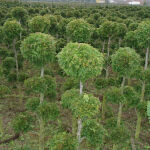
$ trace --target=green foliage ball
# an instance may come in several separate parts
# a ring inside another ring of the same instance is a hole
[[[25,80],[24,84],[26,89],[26,91],[28,94],[33,93],[34,93],[38,94],[43,93],[47,95],[54,94],[55,91],[56,93],[56,83],[54,79],[55,78],[50,77],[52,76],[45,75],[44,77],[37,77],[27,78],[29,79]]]
[[[50,21],[47,17],[43,16],[36,16],[34,17],[30,20],[28,25],[30,30],[30,31],[35,33],[36,32],[48,33],[48,31],[50,27]]]
[[[22,30],[20,23],[16,22],[18,21],[13,20],[11,21],[6,21],[4,24],[3,29],[5,36],[7,40],[12,42],[12,40],[19,38],[20,33]]]
[[[140,98],[138,97],[140,97],[136,92],[133,87],[129,86],[125,86],[123,90],[123,94],[127,102],[128,106],[133,107],[137,106],[138,102],[139,104]]]
[[[119,104],[120,102],[124,102],[125,100],[125,98],[122,92],[122,89],[120,88],[114,87],[109,88],[105,93],[104,96],[106,100],[107,101],[112,103]]]
[[[70,43],[65,47],[63,48],[61,52],[57,55],[58,59],[58,62],[60,66],[65,72],[68,75],[75,78],[76,79],[83,81],[88,80],[86,79],[94,77],[100,74],[103,66],[103,60],[104,62],[103,55],[90,45],[81,43]]]
[[[33,63],[38,66],[43,66],[48,63],[53,61],[55,57],[55,41],[53,37],[49,35],[42,33],[32,33],[34,34],[30,34],[22,43],[21,46],[21,50],[23,57],[32,63]]]
[[[33,124],[33,119],[31,115],[27,113],[22,113],[18,115],[13,119],[12,124],[13,130],[17,133],[23,133],[28,131],[31,130],[32,122]]]
[[[73,89],[66,91],[62,96],[61,103],[62,101],[62,105],[66,108],[70,109],[75,117],[83,118],[85,117],[90,118],[96,115],[99,111],[100,103],[99,99],[90,94],[89,95],[84,93],[81,95],[80,95],[78,90],[74,89]]]
[[[36,97],[32,97],[34,98],[30,98],[27,100],[26,107],[27,109],[32,111],[36,111],[37,108],[40,104],[40,99]]]
[[[36,111],[39,117],[40,117],[46,122],[50,120],[56,120],[59,115],[60,112],[58,107],[56,103],[52,103],[44,102],[42,103],[38,106]]]
[[[82,19],[78,19],[74,20],[69,23],[68,24],[66,29],[67,33],[67,34],[73,42],[77,42],[82,43],[84,42],[85,43],[89,41],[91,34],[91,28],[89,24],[85,21]]]
[[[115,52],[116,53],[112,55],[112,67],[113,71],[118,73],[121,76],[129,77],[140,65],[140,56],[132,49],[127,47],[125,48],[121,48]]]
[[[126,129],[123,125],[119,127],[117,127],[112,130],[111,131],[109,134],[109,138],[110,138],[113,144],[120,144],[118,145],[126,144],[129,140],[130,142],[130,134],[127,128]]]
[[[106,132],[105,130],[101,124],[97,122],[98,121],[93,119],[91,120],[86,120],[83,124],[82,137],[86,137],[87,141],[93,146],[101,145],[104,141],[103,140],[105,134],[106,136]]]
[[[48,143],[49,147],[49,150],[59,150],[57,149],[62,150],[76,150],[77,148],[77,142],[76,138],[71,135],[71,134],[64,132],[59,132],[61,133],[56,133],[52,138],[50,141],[49,145]]]

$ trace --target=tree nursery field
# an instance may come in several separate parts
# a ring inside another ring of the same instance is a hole
[[[150,150],[150,60],[149,56],[150,50],[150,7],[140,6],[119,6],[99,5],[77,6],[64,4],[38,3],[23,3],[1,0],[0,3],[0,150]]]

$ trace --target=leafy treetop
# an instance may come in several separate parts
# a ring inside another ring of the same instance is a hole
[[[71,76],[79,80],[84,81],[88,79],[89,78],[94,77],[100,74],[103,66],[103,60],[104,62],[103,56],[100,52],[91,46],[87,44],[80,43],[70,43],[65,47],[64,47],[60,53],[58,55],[58,61],[60,66],[66,73],[66,74]]]
[[[43,66],[48,63],[53,61],[55,57],[55,42],[54,38],[50,35],[49,35],[42,33],[35,33],[31,34],[22,42],[21,47],[21,51],[25,59],[26,59],[31,62],[40,67]]]

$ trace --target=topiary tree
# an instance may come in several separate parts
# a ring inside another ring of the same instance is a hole
[[[70,37],[71,41],[75,42],[84,43],[88,42],[90,38],[91,34],[91,28],[89,24],[83,20],[81,19],[77,19],[75,20],[74,20],[69,23],[68,24],[66,29],[68,37]]]
[[[140,56],[132,49],[127,47],[125,48],[120,48],[116,53],[112,55],[112,67],[113,71],[119,74],[119,76],[123,77],[123,80],[121,86],[122,92],[123,94],[123,90],[125,82],[125,78],[129,78],[134,71],[140,66]],[[121,102],[120,102],[119,106],[118,119],[117,123],[119,127],[121,121],[122,107],[123,106]]]
[[[80,94],[82,94],[83,84],[82,82],[84,82],[88,79],[96,76],[100,74],[103,66],[103,55],[96,50],[96,49],[91,46],[87,44],[80,43],[70,43],[65,47],[63,48],[61,52],[57,55],[58,59],[58,62],[60,66],[65,72],[67,75],[71,76],[76,79],[80,81]]]
[[[33,32],[37,32],[48,33],[50,26],[50,21],[48,17],[46,16],[36,16],[34,17],[30,20],[28,24],[29,28],[30,31]]]
[[[112,55],[112,67],[113,71],[117,73],[122,77],[123,77],[123,80],[121,86],[121,92],[123,95],[123,91],[125,83],[125,78],[129,78],[134,71],[140,66],[140,57],[133,49],[129,48],[120,48],[116,53]],[[119,108],[118,115],[117,124],[118,128],[120,126],[122,111],[123,104],[121,100],[119,103]],[[116,149],[116,145],[113,145],[113,149],[115,150]]]
[[[4,35],[7,41],[10,41],[8,42],[12,43],[13,51],[15,56],[16,66],[16,73],[18,79],[19,66],[18,68],[18,53],[16,49],[16,43],[22,30],[20,23],[19,23],[16,21],[6,21],[3,27]]]
[[[138,46],[144,49],[146,49],[145,54],[145,61],[144,70],[147,70],[148,68],[149,51],[150,41],[149,37],[150,35],[150,22],[148,21],[140,23],[137,29],[136,31],[135,29],[135,36],[137,40]],[[137,123],[135,137],[137,140],[139,137],[141,127],[141,123],[142,117],[140,114],[141,113],[138,113],[137,118]],[[141,97],[140,102],[143,102],[144,100],[145,90],[146,82],[144,81],[142,82]]]
[[[80,93],[82,96],[83,88],[83,82],[84,82],[88,79],[96,76],[100,74],[102,69],[103,63],[103,55],[91,46],[87,44],[80,43],[70,43],[65,47],[63,48],[61,52],[57,55],[58,59],[58,62],[60,66],[65,72],[67,75],[71,76],[76,79],[80,81]],[[81,141],[81,137],[82,121],[81,117],[79,114],[78,119],[78,130],[77,134],[79,145]]]
[[[54,61],[55,55],[55,41],[53,37],[49,35],[42,33],[34,33],[32,34],[31,34],[22,42],[21,47],[21,51],[24,58],[28,60],[28,61],[41,68],[41,75],[42,76],[30,79],[29,78],[26,82],[25,80],[25,84],[30,90],[28,91],[32,90],[32,92],[41,94],[40,95],[40,104],[38,108],[39,123],[40,127],[39,142],[39,150],[44,150],[44,125],[45,115],[47,119],[48,118],[54,110],[50,109],[52,108],[46,105],[48,104],[43,103],[44,101],[44,94],[45,94],[51,90],[51,88],[55,87],[51,79],[47,76],[44,77],[44,66],[49,63],[51,63]],[[44,117],[42,116],[43,113]],[[31,84],[32,82],[32,86]]]

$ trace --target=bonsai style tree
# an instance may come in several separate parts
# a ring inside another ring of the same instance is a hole
[[[46,16],[36,16],[34,17],[30,20],[28,25],[31,32],[37,32],[48,33],[50,26],[50,21],[48,17]]]
[[[40,93],[40,102],[39,109],[37,110],[42,110],[38,113],[40,117],[39,121],[40,127],[39,143],[40,142],[39,146],[39,150],[44,150],[44,117],[41,115],[48,113],[46,114],[51,114],[45,111],[48,111],[50,107],[47,108],[46,104],[44,102],[44,93],[50,88],[50,84],[48,87],[47,83],[52,83],[50,78],[45,78],[44,75],[44,66],[49,63],[53,62],[53,61],[55,57],[55,42],[54,38],[50,35],[49,35],[42,33],[32,33],[34,34],[31,34],[22,42],[21,46],[21,50],[22,54],[26,60],[27,59],[30,62],[41,68],[41,75],[39,79],[37,78],[29,80],[29,81],[30,82],[26,82],[26,85],[36,93]],[[32,82],[34,83],[34,86],[30,86]],[[50,117],[46,115],[46,118]],[[51,109],[50,112],[52,112]],[[33,88],[34,87],[34,90]]]
[[[16,66],[16,70],[17,80],[18,78],[18,74],[19,70],[18,65],[18,53],[16,49],[16,43],[22,30],[20,23],[19,23],[15,21],[6,21],[3,27],[4,35],[6,39],[9,43],[12,43],[12,45],[15,57]]]
[[[71,41],[75,42],[84,43],[88,42],[91,36],[91,29],[90,24],[89,24],[83,20],[81,19],[78,19],[74,20],[69,23],[68,24],[66,29],[68,37],[69,36],[71,40]]]
[[[80,81],[80,94],[82,97],[83,91],[83,82],[84,82],[90,78],[94,77],[100,74],[103,66],[103,55],[96,50],[96,49],[91,46],[87,44],[80,43],[68,43],[66,47],[63,48],[61,52],[57,55],[58,59],[58,62],[60,66],[65,72],[67,75],[71,76],[76,79]],[[78,119],[78,129],[77,134],[78,142],[80,145],[81,141],[81,136],[82,122],[82,118],[80,112],[77,117]],[[80,107],[81,103],[77,106]]]
[[[140,65],[140,56],[132,49],[127,47],[125,48],[121,48],[117,51],[116,52],[116,53],[112,55],[112,68],[114,72],[118,73],[119,76],[123,77],[123,80],[121,86],[122,92],[123,94],[123,90],[125,83],[125,79],[131,76],[131,75]],[[119,106],[118,118],[117,122],[118,126],[120,126],[122,111],[122,107],[123,105],[120,101]]]
[[[58,62],[60,66],[65,72],[67,75],[71,76],[76,79],[80,81],[80,94],[82,94],[83,85],[83,81],[84,82],[90,78],[94,77],[100,74],[103,66],[103,60],[104,62],[103,56],[100,52],[91,46],[87,44],[80,43],[68,43],[66,47],[63,48],[61,52],[57,55],[58,59]]]
[[[145,52],[145,61],[144,70],[147,70],[148,68],[149,51],[150,41],[150,23],[148,20],[147,22],[143,22],[140,24],[139,25],[137,29],[136,31],[135,29],[135,36],[137,40],[138,46],[144,49],[145,49],[147,50],[143,52]],[[139,137],[141,127],[141,123],[142,117],[138,111],[137,118],[137,123],[135,137],[137,140]],[[146,83],[144,80],[142,83],[141,99],[140,102],[142,103],[144,101],[145,89]]]

